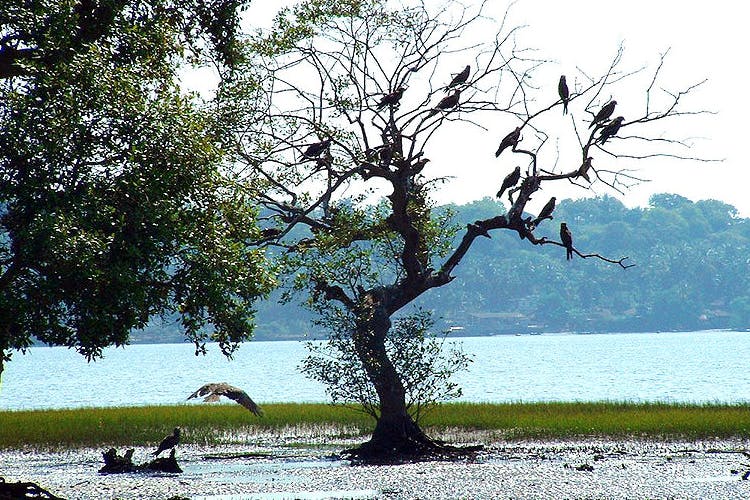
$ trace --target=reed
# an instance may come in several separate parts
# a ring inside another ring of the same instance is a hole
[[[155,445],[177,425],[183,429],[183,442],[203,444],[246,442],[255,434],[269,433],[287,436],[300,440],[316,440],[363,436],[372,430],[373,422],[364,414],[351,409],[321,404],[263,404],[265,415],[259,419],[235,404],[205,405],[191,405],[112,408],[91,408],[62,410],[0,411],[0,448],[56,448]],[[598,402],[552,403],[455,403],[439,405],[426,415],[423,424],[430,431],[437,432],[454,429],[491,431],[498,436],[511,439],[590,436],[703,439],[707,438],[750,437],[750,405]]]

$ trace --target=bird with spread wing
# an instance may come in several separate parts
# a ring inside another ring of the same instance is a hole
[[[190,395],[187,399],[205,396],[203,402],[215,402],[219,400],[220,396],[224,396],[235,401],[250,411],[257,416],[262,416],[262,409],[250,398],[246,392],[238,388],[223,382],[221,383],[207,383]]]

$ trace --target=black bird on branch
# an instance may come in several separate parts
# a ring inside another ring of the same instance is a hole
[[[505,148],[513,146],[511,148],[515,149],[520,139],[521,127],[516,127],[515,129],[503,138],[500,144],[498,149],[494,155],[498,158]]]
[[[224,396],[235,401],[239,404],[247,409],[257,416],[262,416],[262,409],[252,400],[246,392],[238,388],[223,382],[221,383],[207,383],[190,395],[187,399],[205,396],[203,402],[214,402],[219,401],[220,396]]]
[[[589,128],[591,128],[600,123],[608,119],[612,115],[616,105],[618,101],[612,100],[600,109],[600,110],[595,116]]]
[[[558,86],[558,92],[561,99],[563,103],[563,115],[567,114],[568,110],[569,94],[570,96],[569,89],[566,82],[566,76],[561,74]]]
[[[621,127],[625,117],[619,116],[608,124],[601,130],[599,138],[598,137],[597,142],[602,145],[610,138],[616,135]]]
[[[586,181],[591,182],[588,172],[592,167],[592,158],[588,156],[579,168],[576,175],[584,178]]]
[[[532,224],[534,228],[538,226],[538,224],[547,219],[553,219],[552,214],[555,208],[556,204],[556,197],[553,196],[543,207],[539,214]]]
[[[377,106],[377,109],[380,110],[388,106],[396,106],[399,102],[402,97],[406,87],[400,85],[398,88],[382,97]]]
[[[497,198],[501,198],[502,194],[508,189],[515,186],[518,182],[520,178],[520,166],[516,166],[514,170],[505,177],[503,181],[500,190],[496,193]]]
[[[446,91],[454,87],[465,83],[468,79],[470,72],[470,67],[468,64],[460,73],[456,74],[446,88]]]
[[[332,141],[333,140],[329,138],[322,141],[316,143],[310,144],[307,148],[303,153],[303,156],[307,158],[315,158],[325,151],[329,148]]]
[[[436,114],[441,110],[445,111],[455,107],[458,105],[460,98],[461,90],[456,90],[451,94],[444,97],[430,113],[428,117],[434,116]]]
[[[175,428],[172,435],[168,435],[163,439],[158,448],[153,454],[157,456],[163,451],[174,448],[179,443],[180,439],[180,428]]]
[[[564,221],[560,226],[560,237],[562,242],[566,249],[566,259],[571,260],[573,256],[572,234]]]

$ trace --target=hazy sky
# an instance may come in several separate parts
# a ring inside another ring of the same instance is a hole
[[[565,3],[546,0],[517,0],[510,12],[510,24],[525,25],[522,37],[524,43],[537,49],[540,56],[552,60],[546,74],[550,80],[550,92],[556,93],[556,75],[574,75],[578,66],[593,74],[604,72],[621,42],[625,47],[624,65],[631,68],[658,63],[660,54],[670,49],[663,71],[670,88],[675,90],[704,79],[709,79],[689,103],[691,109],[710,109],[718,114],[689,122],[689,129],[679,130],[678,137],[695,137],[695,149],[687,154],[724,160],[716,163],[652,161],[631,163],[625,167],[639,169],[637,175],[652,180],[628,191],[623,201],[629,206],[645,204],[653,192],[674,192],[694,200],[710,198],[722,200],[735,206],[743,216],[750,217],[750,175],[745,146],[750,103],[745,95],[750,34],[747,21],[750,17],[743,2],[726,0],[705,1],[655,0],[634,0],[619,3],[596,0],[569,0]],[[430,167],[438,173],[452,175],[456,178],[437,195],[440,202],[452,201],[461,203],[493,194],[494,186],[517,164],[526,165],[521,161],[494,158],[494,149],[507,130],[499,127],[486,132],[485,147],[460,150],[460,144],[445,143],[432,150]],[[274,9],[294,2],[285,0],[276,2],[256,2],[247,15],[254,24],[266,24]],[[587,196],[591,192],[562,185],[554,190],[558,198]],[[490,0],[490,13],[501,16],[508,4],[503,0]],[[617,195],[601,186],[594,193]],[[425,0],[427,7],[444,3]],[[470,6],[475,0],[465,0]]]

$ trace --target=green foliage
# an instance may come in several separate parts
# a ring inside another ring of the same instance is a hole
[[[418,311],[411,315],[397,319],[385,339],[386,350],[399,375],[406,391],[407,409],[416,422],[420,422],[426,412],[438,402],[459,398],[462,393],[461,388],[450,380],[453,375],[468,368],[472,358],[462,351],[460,344],[445,345],[446,334],[438,335],[429,332],[434,325],[429,312]],[[333,318],[330,322],[320,321],[333,331],[326,342],[308,342],[307,347],[310,353],[301,366],[302,372],[325,385],[328,394],[334,403],[361,409],[376,419],[379,413],[378,398],[357,354],[350,333],[353,319]]]
[[[223,171],[224,152],[217,146],[219,134],[209,111],[181,92],[176,79],[185,43],[197,49],[207,29],[186,9],[196,2],[132,2],[124,0],[95,2],[28,3],[3,13],[4,37],[0,47],[11,66],[0,68],[0,252],[0,353],[7,358],[9,349],[25,349],[34,336],[46,343],[73,347],[88,357],[98,356],[104,346],[127,343],[131,329],[144,327],[154,315],[178,313],[185,333],[200,349],[206,340],[215,340],[227,355],[253,332],[252,301],[266,294],[272,282],[264,268],[262,252],[248,248],[247,242],[257,237],[256,212]],[[229,23],[220,34],[218,25],[209,29],[216,46],[232,34],[236,2],[215,2]],[[25,50],[13,53],[10,40]]]

